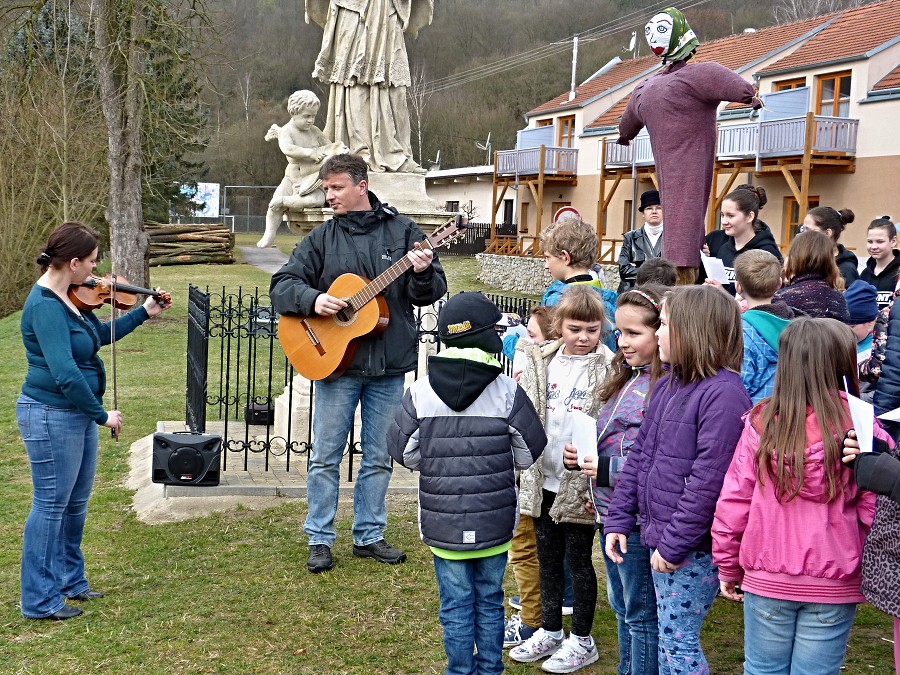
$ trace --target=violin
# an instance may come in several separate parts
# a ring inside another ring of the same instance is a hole
[[[100,277],[93,275],[80,285],[71,285],[68,290],[68,297],[79,310],[89,311],[96,310],[104,304],[113,304],[116,309],[127,310],[132,308],[137,300],[136,295],[141,294],[153,297],[164,308],[171,304],[171,296],[168,292],[143,288],[131,285],[119,277],[108,276]]]

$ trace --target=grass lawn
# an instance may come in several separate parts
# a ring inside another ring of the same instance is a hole
[[[85,604],[86,615],[63,623],[23,620],[18,607],[21,534],[32,496],[28,465],[14,420],[14,403],[25,371],[18,313],[0,320],[0,391],[7,404],[0,409],[0,603],[0,673],[316,673],[443,673],[441,631],[437,619],[437,594],[429,552],[418,539],[415,502],[410,497],[391,497],[388,539],[409,552],[409,562],[393,567],[351,557],[350,505],[340,506],[335,571],[314,577],[305,570],[306,545],[302,530],[304,501],[285,499],[282,505],[260,512],[243,508],[183,522],[151,526],[140,523],[131,510],[131,492],[124,488],[130,443],[153,432],[157,421],[183,415],[185,382],[185,302],[187,284],[248,288],[268,286],[269,275],[240,263],[232,266],[190,266],[154,268],[151,281],[173,292],[175,307],[118,345],[119,406],[126,419],[119,446],[101,432],[100,461],[83,545],[92,586],[107,593],[107,598]],[[891,620],[869,607],[860,610],[851,640],[845,673],[892,673]],[[704,643],[714,673],[740,673],[742,635],[740,606],[719,599],[705,622]],[[615,623],[601,592],[594,632],[602,654],[599,662],[583,673],[615,673]],[[539,673],[537,666],[510,664],[509,673]],[[447,267],[453,283],[457,283],[455,265],[448,258]],[[508,591],[514,590],[508,573]]]

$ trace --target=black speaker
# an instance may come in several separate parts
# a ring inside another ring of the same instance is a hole
[[[218,486],[220,481],[220,458],[222,439],[220,435],[188,433],[154,433],[153,438],[152,482],[168,485],[207,486]]]

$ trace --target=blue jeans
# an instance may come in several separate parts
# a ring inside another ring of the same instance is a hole
[[[504,633],[503,581],[507,560],[507,552],[492,556],[462,560],[451,560],[434,556],[434,564],[440,599],[439,619],[443,629],[444,648],[448,659],[446,675],[493,675],[504,671],[502,652]]]
[[[361,441],[362,453],[354,490],[354,519],[352,531],[354,543],[362,547],[382,539],[387,522],[386,495],[392,472],[391,460],[387,451],[387,430],[403,397],[404,375],[373,377],[344,375],[332,382],[316,381],[313,426],[313,446],[310,459],[307,483],[308,514],[304,526],[310,544],[324,544],[332,548],[336,537],[334,523],[339,497],[340,462],[347,445],[357,406],[361,401]]]
[[[744,672],[748,675],[836,675],[840,672],[856,610],[857,604],[825,604],[775,599],[744,592],[745,651]]]
[[[640,532],[634,532],[627,537],[627,553],[623,554],[624,561],[619,564],[614,563],[604,554],[607,573],[607,594],[609,602],[618,619],[619,675],[656,675],[658,671],[658,630],[657,611],[650,559],[652,552],[640,543]]]
[[[26,618],[44,618],[60,610],[64,604],[64,598],[74,596],[88,589],[81,546],[88,501],[92,487],[97,463],[98,431],[96,423],[78,410],[54,408],[22,395],[16,405],[17,420],[30,463],[33,488],[32,507],[25,523],[21,573],[21,611]]]
[[[718,568],[713,564],[711,553],[695,551],[688,554],[685,564],[670,574],[652,571],[656,595],[659,630],[659,675],[708,675],[710,671],[700,644],[700,631],[704,619],[719,589]]]

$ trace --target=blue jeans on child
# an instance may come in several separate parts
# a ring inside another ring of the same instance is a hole
[[[745,653],[744,671],[746,675],[836,675],[840,672],[856,610],[857,604],[828,604],[792,601],[764,597],[744,591]]]
[[[21,575],[21,612],[27,618],[44,618],[62,609],[65,598],[74,596],[88,589],[81,546],[89,496],[92,488],[97,462],[98,436],[97,424],[78,410],[51,407],[22,394],[16,404],[17,420],[30,463],[33,488],[32,506],[24,527]]]
[[[504,669],[502,658],[504,632],[503,581],[507,560],[507,552],[491,556],[461,560],[451,560],[434,556],[434,564],[440,599],[439,619],[443,627],[444,648],[448,659],[446,675],[492,675],[502,673]]]
[[[650,563],[651,551],[640,544],[640,532],[632,532],[627,539],[627,553],[623,554],[624,561],[619,564],[613,562],[603,553],[607,572],[607,594],[609,602],[618,619],[619,675],[656,675],[658,671],[658,624],[654,585]]]
[[[711,553],[695,551],[688,554],[683,565],[670,574],[653,571],[659,627],[659,675],[708,675],[710,671],[699,640],[702,623],[719,589],[718,568],[713,564]]]
[[[346,448],[357,405],[361,402],[361,441],[362,453],[354,490],[354,517],[352,532],[354,545],[365,546],[382,539],[387,524],[386,495],[392,472],[391,460],[387,451],[387,430],[402,399],[404,383],[404,375],[372,377],[344,375],[331,382],[316,381],[313,424],[313,443],[308,470],[308,513],[304,526],[310,545],[321,544],[333,547],[336,536],[334,525],[339,496],[340,462]]]

